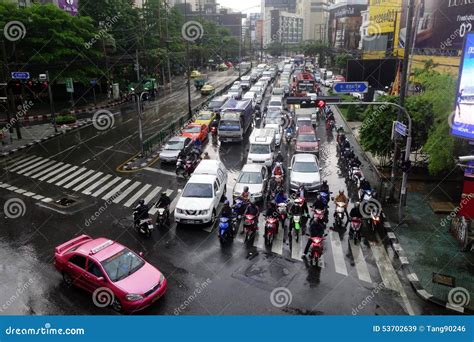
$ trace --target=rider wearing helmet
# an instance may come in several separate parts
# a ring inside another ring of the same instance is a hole
[[[252,198],[244,213],[244,215],[253,215],[257,217],[258,218],[260,212],[258,207],[253,199]]]
[[[269,201],[268,204],[267,209],[264,216],[267,217],[278,217],[278,213],[277,208],[275,202],[271,201]]]
[[[319,194],[318,193],[315,202],[313,204],[313,208],[316,209],[320,210],[324,210],[326,206],[323,200],[321,195]]]
[[[203,158],[203,160],[210,160],[210,157],[208,153],[209,152],[205,152]]]
[[[353,218],[357,218],[362,219],[362,215],[360,211],[360,203],[358,202],[356,202],[350,212],[350,217]]]
[[[171,200],[167,194],[166,192],[162,192],[160,198],[157,202],[155,206],[157,207],[155,208],[166,208],[171,204]]]
[[[336,196],[335,201],[336,203],[340,202],[341,203],[345,203],[345,214],[348,218],[349,216],[347,210],[348,197],[347,199],[346,195],[345,197],[344,190],[340,190],[338,195]],[[336,215],[336,214],[337,213],[333,214]]]
[[[232,216],[232,209],[231,209],[229,200],[225,200],[224,203],[221,213],[221,217],[231,218]]]
[[[241,193],[240,197],[244,202],[248,202],[250,198],[249,187],[247,186],[245,186],[242,193]]]
[[[272,176],[284,176],[284,170],[282,164],[282,162],[277,161],[275,166],[272,171]]]
[[[329,193],[329,186],[327,182],[327,180],[324,180],[320,188],[320,191],[323,192],[330,194]]]
[[[138,203],[134,210],[134,221],[135,225],[136,225],[140,223],[140,220],[144,220],[148,218],[149,216],[149,208],[147,204],[145,204],[145,200],[144,199],[140,199]]]
[[[283,163],[284,161],[283,154],[282,156],[281,151],[278,151],[278,153],[276,157],[275,158],[275,162]]]

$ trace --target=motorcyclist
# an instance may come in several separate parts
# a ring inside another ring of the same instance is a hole
[[[340,125],[337,129],[337,133],[342,136],[343,135],[345,131],[342,125]]]
[[[272,217],[276,218],[278,217],[278,213],[277,208],[275,202],[271,201],[268,203],[267,209],[264,216],[267,217]]]
[[[205,152],[203,158],[201,159],[206,160],[210,160],[210,157],[208,153],[209,152]]]
[[[230,218],[228,219],[232,218],[232,207],[231,209],[229,200],[225,200],[224,203],[223,207],[221,211],[221,217]]]
[[[276,157],[275,158],[275,162],[279,163],[283,163],[284,161],[283,155],[282,155],[281,151],[278,151],[278,153]]]
[[[344,208],[346,217],[349,217],[347,210],[347,207],[348,199],[345,195],[343,190],[340,190],[338,194],[335,198],[335,202],[338,203],[345,203],[345,207]],[[336,214],[337,213],[333,214],[336,215]]]
[[[349,215],[351,219],[356,218],[362,219],[363,216],[362,215],[360,211],[360,203],[358,202],[356,202],[351,210]]]
[[[288,199],[283,189],[280,189],[276,196],[275,197],[275,203],[278,204],[282,203],[286,203]]]
[[[248,186],[245,186],[243,190],[243,191],[239,197],[242,201],[247,202],[249,202],[250,197],[249,188]]]
[[[325,210],[326,206],[323,200],[321,195],[319,194],[318,194],[314,203],[313,204],[313,208],[316,209],[321,210]]]
[[[324,223],[320,221],[316,220],[314,220],[311,224],[309,229],[310,237],[321,237],[324,235],[325,227]],[[302,258],[305,258],[309,251],[309,249],[312,243],[312,239],[308,239],[307,243],[304,250]]]
[[[357,168],[361,166],[362,164],[358,157],[357,156],[353,156],[355,157],[351,159],[350,164],[349,164],[351,168]]]
[[[365,179],[364,178],[361,182],[360,187],[360,198],[363,199],[366,194],[370,191],[372,190],[370,183]]]
[[[149,206],[146,204],[144,199],[140,199],[138,203],[134,210],[134,222],[135,226],[140,224],[140,220],[144,220],[149,218]]]
[[[255,203],[255,201],[251,200],[245,211],[244,215],[253,215],[258,217],[260,212],[258,207]]]
[[[289,213],[291,216],[291,218],[290,227],[294,226],[293,225],[293,218],[296,214],[296,216],[301,216],[301,225],[303,232],[306,225],[306,219],[309,215],[309,210],[305,200],[300,197],[295,199],[293,205],[291,205]],[[291,234],[291,231],[288,233]]]
[[[324,180],[320,188],[320,192],[324,192],[328,194],[329,194],[330,190],[329,192],[329,186],[327,182],[327,180]]]
[[[282,162],[277,161],[275,166],[272,171],[272,176],[280,176],[284,177],[284,169],[282,165]]]

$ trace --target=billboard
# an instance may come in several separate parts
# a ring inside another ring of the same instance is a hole
[[[399,22],[399,18],[402,4],[402,0],[370,0],[369,5],[369,16],[368,35],[378,35],[386,33],[396,32],[397,28],[397,22]]]
[[[75,16],[77,15],[78,11],[78,1],[80,0],[58,0],[58,7],[69,13],[70,15]]]
[[[462,57],[460,65],[457,91],[454,111],[450,118],[451,133],[455,136],[467,139],[474,139],[474,85],[472,80],[474,80],[474,31],[466,34]]]
[[[446,0],[415,0],[415,26],[416,30],[415,43],[415,48],[420,49],[435,49],[458,50],[462,49],[463,40],[467,32],[473,31],[474,19],[474,1]],[[403,9],[400,20],[399,42],[398,46],[403,48],[406,37],[406,29],[408,0],[403,0]]]

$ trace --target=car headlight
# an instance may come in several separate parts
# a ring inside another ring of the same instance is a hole
[[[252,197],[262,197],[262,193],[256,193],[252,195],[254,196]]]
[[[233,197],[239,197],[241,194],[237,192],[234,192],[233,195]]]
[[[182,214],[183,214],[183,210],[182,209],[178,209],[177,207],[176,211],[177,213]]]
[[[159,283],[160,285],[164,282],[165,278],[163,274],[161,274],[159,279]]]
[[[209,212],[209,210],[200,210],[199,212],[198,210],[198,215],[207,215]]]
[[[142,300],[143,298],[143,296],[138,294],[127,294],[126,296],[126,300],[129,301],[133,302],[134,301]]]

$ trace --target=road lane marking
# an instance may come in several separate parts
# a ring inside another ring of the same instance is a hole
[[[34,174],[41,170],[42,170],[52,165],[52,164],[56,164],[56,161],[52,160],[51,160],[46,163],[24,174],[24,176],[28,176],[29,177]]]
[[[152,171],[150,172],[160,173],[162,174],[171,176],[176,177],[176,173],[174,172],[167,171],[160,169],[153,168],[149,167],[147,167],[142,170]]]
[[[43,159],[38,162],[23,169],[16,172],[18,174],[22,174],[35,168],[49,161],[49,159]]]
[[[55,178],[55,180],[60,178],[62,176],[77,169],[77,167],[70,164],[65,164],[59,168],[39,178],[39,181],[43,181],[49,178],[54,176],[63,171],[66,170],[66,171],[62,173],[59,177]]]
[[[16,172],[24,167],[25,167],[34,163],[44,158],[40,157],[36,157],[36,158],[28,160],[28,161],[12,168],[7,170],[11,172]]]
[[[97,197],[100,195],[109,188],[114,185],[114,184],[122,179],[121,177],[116,177],[116,178],[112,180],[108,183],[104,185],[104,186],[94,193],[92,195],[93,197]]]
[[[330,237],[332,253],[334,262],[335,268],[336,273],[341,274],[346,276],[349,274],[348,273],[344,257],[343,250],[340,238],[338,233],[334,231],[330,231]]]
[[[121,192],[120,196],[119,196],[113,200],[113,203],[117,204],[121,202],[123,200],[134,190],[142,183],[138,181],[136,181],[136,182],[129,186],[125,191]]]
[[[150,184],[147,184],[144,186],[129,199],[124,205],[125,207],[129,207],[133,205],[151,186]]]
[[[129,183],[132,181],[129,179],[127,179],[123,181],[118,185],[110,191],[106,195],[102,197],[103,200],[107,200],[111,198],[111,197],[115,195],[124,187]]]
[[[60,163],[56,163],[52,166],[42,171],[31,176],[31,178],[35,179],[46,174],[51,171],[55,169],[60,167],[61,166],[65,164],[62,162],[58,162]]]
[[[98,178],[104,174],[101,172],[97,172],[97,173],[88,178],[83,182],[75,187],[73,190],[74,191],[79,191]]]
[[[292,238],[291,245],[291,256],[293,259],[300,260],[301,262],[301,257],[303,253],[302,240],[303,240],[302,236],[299,237],[299,241],[297,243],[295,234],[292,234],[291,240]]]
[[[350,246],[356,269],[358,276],[359,279],[368,283],[372,283],[372,282],[368,268],[367,264],[363,255],[363,252],[360,246],[360,244],[355,245],[353,240],[351,238],[350,242]]]
[[[71,188],[72,186],[78,183],[85,178],[89,176],[95,172],[94,170],[90,170],[88,171],[70,182],[69,181],[66,185],[62,186],[67,189]],[[85,170],[81,172],[87,171],[86,170],[88,169],[82,168],[80,168]]]
[[[57,175],[53,178],[48,180],[47,183],[52,183],[60,179],[66,175],[72,172],[74,172],[61,180],[57,183],[54,185],[60,186],[78,175],[86,170],[85,168],[77,169],[80,167],[76,166],[74,166]]]
[[[144,200],[145,200],[145,204],[147,204],[147,205],[155,198],[157,194],[161,191],[162,187],[158,186],[150,192]]]
[[[109,174],[107,175],[106,175],[96,182],[89,186],[89,187],[82,191],[82,193],[86,195],[90,195],[92,194],[92,190],[96,188],[97,187],[102,184],[110,178],[113,176]]]
[[[7,167],[4,168],[7,170],[14,168],[21,165],[26,162],[36,157],[35,155],[27,157],[22,156],[12,161],[8,161],[7,164],[11,164]]]

